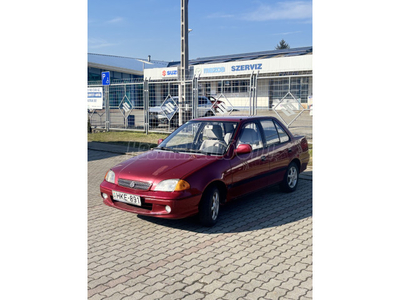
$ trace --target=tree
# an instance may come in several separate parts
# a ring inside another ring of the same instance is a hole
[[[276,50],[283,49],[290,49],[290,46],[282,39],[279,44],[275,47]]]

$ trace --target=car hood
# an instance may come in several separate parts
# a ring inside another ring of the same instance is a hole
[[[162,180],[171,179],[183,179],[188,175],[212,163],[221,158],[217,156],[202,155],[186,153],[177,153],[155,149],[127,160],[119,164],[111,169],[115,172],[116,180],[120,178],[154,183],[156,184]]]

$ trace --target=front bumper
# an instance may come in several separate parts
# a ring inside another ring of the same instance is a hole
[[[106,200],[103,196],[102,197],[105,205],[129,212],[141,215],[172,219],[179,219],[194,215],[198,213],[198,206],[201,198],[201,194],[194,195],[188,192],[165,192],[143,191],[126,188],[105,181],[104,180],[100,186],[101,196],[104,192],[107,196]],[[125,203],[124,202],[114,201],[112,194],[112,190],[125,193],[137,195],[141,197],[142,206],[138,206]],[[171,212],[167,213],[166,206],[171,207]]]

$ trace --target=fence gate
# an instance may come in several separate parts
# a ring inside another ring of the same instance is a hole
[[[88,117],[92,127],[106,129],[108,120],[110,130],[133,130],[145,132],[171,132],[179,126],[179,116],[182,116],[183,123],[193,118],[215,115],[249,115],[274,116],[280,119],[294,133],[302,134],[312,139],[312,117],[309,110],[309,100],[312,95],[312,74],[306,72],[302,75],[298,72],[294,74],[257,74],[217,78],[206,78],[195,76],[184,83],[186,98],[182,103],[178,100],[180,80],[145,80],[130,82],[120,82],[114,81],[108,87],[109,104],[104,101],[102,109],[88,110]],[[87,88],[104,88],[103,97],[106,93],[106,87],[102,87],[101,82],[90,82]]]

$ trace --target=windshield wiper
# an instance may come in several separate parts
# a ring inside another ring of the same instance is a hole
[[[217,155],[218,156],[223,155],[223,153],[211,152],[200,152],[209,156],[213,155]]]
[[[223,153],[210,152],[199,150],[192,149],[188,148],[172,148],[162,147],[158,147],[155,149],[159,149],[167,151],[171,151],[175,153],[184,152],[193,153],[197,153],[207,155],[222,155]]]
[[[196,153],[204,153],[200,150],[198,150],[186,148],[177,148],[176,150],[185,152]]]
[[[171,151],[177,153],[179,152],[175,149],[164,147],[156,147],[156,149],[158,149],[166,151]]]

